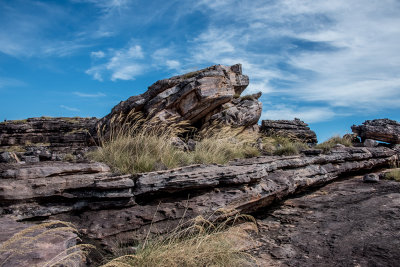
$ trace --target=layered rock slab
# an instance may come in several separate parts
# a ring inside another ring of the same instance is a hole
[[[17,220],[50,218],[71,221],[90,237],[106,241],[119,236],[124,237],[126,232],[134,230],[138,238],[143,237],[152,224],[152,232],[165,231],[177,224],[184,215],[187,219],[199,215],[215,214],[250,213],[305,188],[328,182],[346,174],[389,165],[398,159],[398,152],[385,147],[363,148],[350,148],[336,147],[330,154],[316,156],[262,157],[232,161],[226,165],[196,165],[169,170],[132,175],[117,175],[110,173],[107,167],[98,163],[78,165],[66,165],[54,166],[46,170],[46,164],[33,164],[20,171],[15,165],[3,166],[0,173],[0,183],[1,215]]]
[[[272,136],[276,135],[290,138],[291,139],[298,140],[307,143],[314,144],[318,143],[316,133],[310,129],[306,123],[297,118],[293,120],[263,120],[261,126],[260,131],[267,135],[272,135]]]
[[[118,116],[123,118],[128,116],[134,112],[142,112],[147,119],[151,121],[167,121],[171,119],[178,121],[183,120],[188,121],[199,128],[210,120],[212,116],[223,110],[237,117],[241,117],[240,120],[228,120],[232,124],[237,124],[241,126],[247,126],[256,124],[261,114],[261,103],[254,99],[248,103],[233,101],[235,96],[239,96],[249,84],[248,76],[242,74],[242,68],[240,64],[230,66],[216,65],[201,70],[158,81],[150,86],[146,92],[140,95],[131,97],[125,101],[121,102],[112,109],[111,113],[102,119],[99,123],[99,127],[109,126],[112,118]],[[234,113],[246,113],[249,108],[253,114],[240,116]],[[222,106],[228,103],[233,104],[222,108]],[[237,109],[232,110],[235,105]],[[221,121],[227,121],[222,118]]]
[[[359,126],[354,125],[351,127],[352,131],[360,137],[364,141],[368,139],[376,140],[393,144],[400,144],[400,123],[396,121],[387,119],[377,119],[373,120],[369,120],[365,121],[362,125],[357,125]]]

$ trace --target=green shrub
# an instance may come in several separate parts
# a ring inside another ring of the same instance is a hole
[[[348,138],[343,138],[339,136],[334,136],[332,137],[326,141],[315,146],[317,147],[314,148],[321,149],[322,149],[324,153],[326,153],[330,151],[335,145],[340,144],[344,145],[347,147],[353,146],[352,145],[352,143],[350,139]]]

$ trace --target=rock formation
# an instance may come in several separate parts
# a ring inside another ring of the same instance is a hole
[[[253,95],[252,97],[235,99],[245,90],[249,83],[248,76],[242,74],[242,69],[240,64],[231,66],[215,65],[208,68],[163,80],[158,81],[149,87],[145,93],[137,96],[133,96],[117,105],[112,109],[111,113],[101,120],[99,124],[102,127],[109,124],[112,117],[118,115],[126,116],[131,112],[142,112],[147,119],[153,121],[165,121],[173,118],[175,121],[186,120],[198,128],[202,128],[213,120],[217,120],[237,126],[250,126],[256,125],[261,114],[261,103],[257,99],[260,95]]]
[[[169,170],[132,175],[120,175],[112,174],[106,165],[98,163],[84,163],[44,162],[24,165],[12,164],[1,164],[0,175],[0,216],[18,220],[40,220],[47,218],[71,221],[90,238],[99,239],[106,243],[117,236],[124,237],[126,231],[135,231],[138,237],[147,231],[153,221],[153,231],[164,231],[176,225],[185,213],[186,218],[214,213],[218,211],[251,213],[301,189],[327,182],[346,174],[387,165],[399,158],[397,152],[385,147],[363,148],[349,148],[337,147],[329,155],[309,156],[291,156],[285,157],[269,156],[233,161],[226,165],[196,165]]]
[[[89,146],[95,145],[95,141],[93,137],[95,133],[94,127],[98,120],[95,118],[61,118],[42,117],[16,121],[9,121],[0,123],[0,152],[9,149],[13,150],[20,160],[28,162],[36,162],[40,160],[61,160],[67,154],[71,154],[84,153]],[[0,162],[8,162],[13,155],[5,154],[0,157]]]
[[[287,137],[292,139],[299,140],[306,143],[315,144],[317,143],[317,138],[315,132],[310,129],[307,124],[299,119],[295,118],[294,120],[263,120],[261,126],[260,131],[268,135],[275,135]]]
[[[359,136],[362,140],[369,139],[381,141],[393,144],[400,144],[400,123],[396,121],[387,119],[377,119],[373,120],[366,120],[363,124],[358,126],[354,125],[351,128],[353,132]]]

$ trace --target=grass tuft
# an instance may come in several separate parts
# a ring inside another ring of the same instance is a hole
[[[321,149],[322,149],[324,153],[328,153],[335,145],[340,144],[344,145],[347,147],[353,146],[350,138],[343,137],[343,138],[339,136],[334,136],[332,137],[326,141],[315,146],[317,147],[314,148]]]
[[[389,180],[393,180],[399,182],[400,182],[400,169],[396,168],[398,169],[393,169],[386,173],[385,174],[385,179]]]
[[[77,234],[78,232],[72,223],[60,221],[50,221],[29,227],[15,234],[9,239],[0,245],[0,253],[5,256],[0,263],[0,266],[8,266],[8,262],[12,260],[17,260],[23,256],[28,257],[37,250],[42,248],[37,246],[43,240],[50,239],[58,237],[63,239],[65,233],[73,233]],[[70,247],[62,251],[47,262],[42,264],[41,267],[60,266],[80,266],[80,262],[85,261],[87,256],[94,246],[87,244],[79,244]],[[77,238],[78,242],[81,239]]]
[[[302,150],[309,148],[307,144],[297,140],[297,141],[291,138],[275,135],[270,135],[272,136],[267,136],[262,138],[263,149],[265,153],[269,154],[282,156],[283,155],[295,155],[299,154]]]
[[[171,141],[172,137],[178,136],[187,130],[188,126],[186,122],[173,123],[174,118],[161,122],[155,122],[148,123],[140,114],[132,113],[126,117],[120,115],[112,119],[107,134],[103,134],[99,130],[100,142],[100,149],[88,154],[89,157],[97,161],[104,162],[113,168],[114,171],[132,174],[167,169],[197,163],[214,163],[223,164],[233,159],[260,155],[258,149],[253,146],[255,140],[244,134],[239,134],[240,129],[213,127],[206,132],[199,133],[196,137],[198,140],[194,151],[184,151],[180,150],[173,145]]]
[[[135,266],[148,267],[209,266],[254,266],[256,261],[252,256],[242,251],[244,249],[239,247],[237,243],[249,237],[245,230],[232,226],[240,220],[248,220],[248,216],[244,217],[237,215],[227,219],[222,223],[213,222],[204,218],[200,215],[194,219],[180,225],[169,234],[152,238],[146,238],[143,243],[139,244],[135,254],[121,256],[105,264],[101,267],[126,267]]]

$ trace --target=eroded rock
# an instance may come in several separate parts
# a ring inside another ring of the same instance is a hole
[[[294,140],[298,140],[306,143],[315,144],[318,142],[315,132],[310,129],[307,124],[299,119],[295,118],[294,120],[263,120],[261,126],[260,131],[268,135],[276,135],[286,137]]]
[[[235,96],[240,95],[249,83],[248,76],[242,74],[242,69],[240,64],[230,66],[216,65],[198,71],[158,81],[149,87],[147,91],[140,95],[131,97],[115,106],[110,113],[99,122],[99,127],[108,126],[113,117],[119,115],[123,117],[134,112],[142,112],[149,121],[166,121],[170,120],[177,121],[186,120],[198,128],[203,128],[202,125],[207,125],[211,120],[216,120],[236,126],[250,126],[256,124],[261,114],[261,102],[257,101],[257,95],[247,99],[234,99]]]
[[[19,167],[15,165],[3,166],[0,173],[0,209],[2,216],[18,219],[50,218],[71,221],[89,237],[109,242],[112,238],[126,238],[126,231],[135,231],[137,238],[144,237],[152,224],[151,231],[162,232],[175,227],[184,214],[187,219],[200,215],[214,214],[219,216],[217,210],[224,210],[223,214],[230,214],[238,212],[249,214],[300,190],[328,182],[348,173],[386,166],[398,159],[398,152],[385,147],[366,148],[362,147],[336,147],[328,155],[308,156],[302,155],[285,157],[267,156],[233,161],[226,165],[195,165],[169,170],[132,175],[113,175],[106,166],[97,163],[87,164],[78,164],[45,162]]]
[[[352,131],[360,137],[363,141],[369,139],[376,140],[393,144],[400,144],[400,123],[396,121],[387,119],[377,119],[373,120],[369,120],[365,121],[362,125],[357,125],[359,126],[354,125],[351,127]]]

